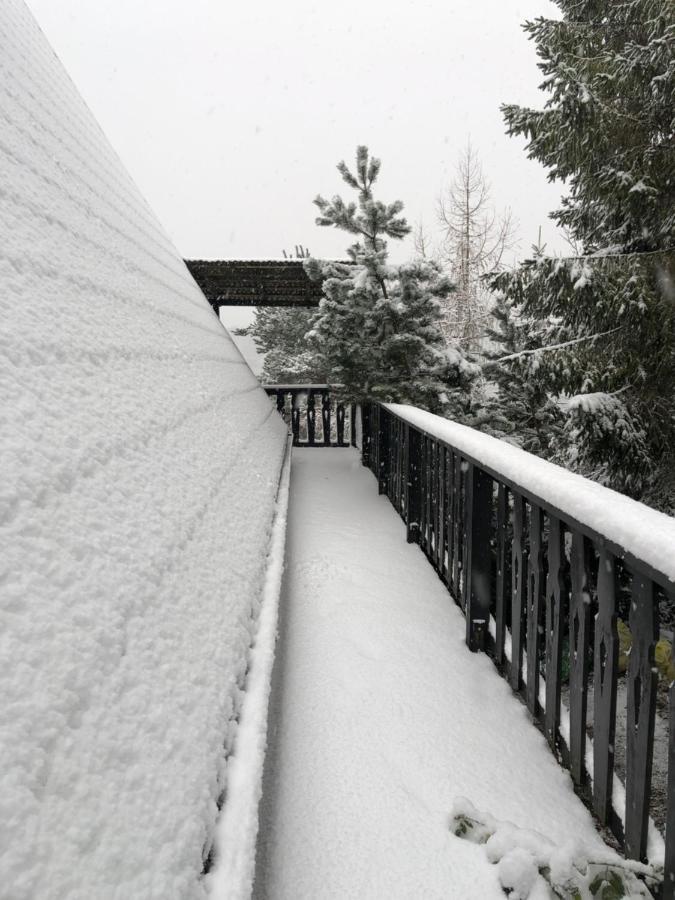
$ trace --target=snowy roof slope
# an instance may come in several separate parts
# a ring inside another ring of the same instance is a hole
[[[97,126],[21,0],[5,0],[0,7],[0,486],[0,894],[4,898],[194,898],[201,895],[202,851],[209,842],[223,779],[223,745],[230,740],[265,570],[265,561],[286,429]]]

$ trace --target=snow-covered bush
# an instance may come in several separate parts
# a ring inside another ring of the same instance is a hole
[[[519,827],[507,821],[500,821],[487,814],[479,812],[466,798],[457,798],[450,815],[450,831],[457,837],[484,846],[488,860],[496,866],[500,883],[509,900],[548,900],[553,897],[568,900],[620,900],[624,898],[650,898],[651,894],[640,876],[653,885],[657,883],[661,874],[654,867],[623,859],[608,848],[605,854],[594,852],[590,858],[587,850],[575,838],[563,846],[557,846],[543,835],[533,830]]]

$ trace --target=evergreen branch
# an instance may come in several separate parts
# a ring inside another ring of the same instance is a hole
[[[485,363],[483,367],[490,367],[500,363],[514,360],[522,357],[555,350],[563,349],[583,342],[589,340],[594,340],[617,332],[621,330],[623,326],[619,326],[610,330],[585,336],[561,343],[537,348],[520,351],[516,353],[507,355]]]

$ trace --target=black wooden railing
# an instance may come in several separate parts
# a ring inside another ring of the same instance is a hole
[[[269,384],[263,386],[269,396],[275,397],[277,409],[288,424],[293,436],[293,445],[301,447],[320,447],[324,446],[343,447],[354,445],[355,435],[355,407],[335,401],[331,393],[331,386],[326,384],[314,385],[297,385]]]
[[[674,597],[674,586],[667,576],[609,541],[582,522],[567,516],[527,489],[377,403],[362,408],[362,459],[378,478],[380,493],[385,493],[406,523],[408,541],[418,543],[466,615],[466,639],[470,649],[487,651],[511,686],[523,699],[559,761],[569,769],[577,791],[603,826],[610,828],[627,857],[646,861],[650,811],[667,836],[662,898],[675,899],[675,688],[671,686],[661,715],[671,720],[667,757],[667,792],[650,808],[658,677],[653,653],[659,636],[659,604]],[[633,640],[623,689],[626,693],[623,760],[616,754],[619,639],[616,618],[626,617]],[[587,718],[589,693],[592,698],[592,753]]]

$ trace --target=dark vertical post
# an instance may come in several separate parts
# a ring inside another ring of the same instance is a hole
[[[565,613],[565,589],[564,566],[565,561],[564,544],[564,531],[558,517],[549,516],[548,571],[546,587],[546,696],[545,733],[551,749],[555,752],[557,748],[560,719],[561,679],[562,659],[563,627]]]
[[[587,704],[588,656],[591,602],[587,581],[587,560],[588,554],[586,540],[579,532],[573,532],[571,551],[571,587],[569,637],[570,659],[570,769],[573,779],[578,786],[583,784],[585,773],[586,720]]]
[[[506,577],[506,537],[508,510],[508,488],[501,482],[498,486],[497,509],[496,562],[496,601],[495,614],[496,628],[495,651],[495,661],[498,666],[503,666],[506,622],[505,617],[508,589]]]
[[[614,767],[615,716],[616,710],[618,649],[616,598],[618,588],[614,557],[602,546],[599,551],[598,586],[598,612],[595,624],[594,649],[594,692],[593,699],[594,717],[593,740],[594,770],[593,781],[593,801],[596,814],[603,825],[610,825],[612,806],[612,787]]]
[[[277,411],[283,416],[285,409],[285,391],[277,389],[275,393],[276,393],[276,405]]]
[[[462,552],[463,548],[462,533],[462,468],[463,462],[460,454],[456,452],[454,458],[453,517],[453,583],[455,600],[462,606],[462,592],[461,588],[462,570]]]
[[[442,578],[444,577],[445,555],[445,496],[446,474],[446,447],[439,443],[437,454],[437,507],[436,530],[436,567],[439,574]]]
[[[300,411],[298,404],[298,396],[297,391],[291,391],[291,419],[293,439],[293,446],[299,446]]]
[[[337,444],[340,448],[346,446],[344,439],[344,433],[345,411],[344,405],[342,403],[338,403],[336,409],[336,420]]]
[[[526,511],[525,500],[521,495],[514,493],[513,498],[513,510],[512,575],[511,622],[512,646],[510,677],[510,683],[513,690],[519,693],[521,686],[521,674],[523,651],[523,612],[526,604],[527,570],[527,557],[525,527]]]
[[[675,685],[671,685],[669,692],[669,731],[667,809],[665,844],[664,879],[662,900],[675,900]]]
[[[412,426],[406,423],[406,446],[407,450],[406,457],[407,468],[405,489],[406,493],[405,505],[406,509],[407,543],[419,543],[420,537],[421,491],[421,465],[422,435]]]
[[[530,519],[530,552],[528,558],[527,633],[527,686],[526,695],[528,709],[533,717],[537,717],[539,712],[538,692],[539,688],[539,666],[540,648],[542,644],[542,634],[541,629],[544,610],[544,571],[542,537],[543,527],[543,517],[541,509],[538,505],[532,503]]]
[[[632,587],[632,598],[629,622],[632,639],[627,680],[628,695],[627,700],[625,849],[628,858],[644,860],[646,856],[648,820],[654,734],[657,676],[654,664],[654,650],[658,635],[658,614],[654,586],[650,579],[640,575],[634,575]]]
[[[350,444],[352,448],[356,448],[356,425],[357,405],[353,402],[350,407]]]
[[[428,434],[424,434],[424,496],[422,500],[424,511],[424,516],[422,520],[422,548],[428,557],[431,544],[431,454],[432,450],[431,443],[431,439]]]
[[[492,479],[478,467],[471,464],[466,474],[465,513],[466,545],[465,563],[466,605],[466,641],[471,651],[484,650],[490,611],[491,587],[491,566],[490,537],[492,510]]]
[[[315,442],[315,398],[314,391],[310,390],[309,389],[307,401],[307,422],[308,446],[314,446]]]
[[[378,470],[377,474],[378,482],[378,494],[386,494],[387,490],[389,474],[390,453],[389,440],[390,436],[389,429],[389,416],[385,409],[379,405],[378,430]]]
[[[445,582],[452,593],[452,520],[453,486],[454,473],[453,464],[454,454],[450,447],[446,447],[446,474],[445,497],[444,512],[445,520],[444,524],[446,561],[446,573]]]
[[[331,442],[331,399],[329,390],[323,390],[321,397],[321,413],[322,419],[323,441],[325,446],[330,446]]]
[[[361,454],[363,466],[370,467],[371,455],[371,413],[372,407],[370,403],[364,402],[361,407],[362,425],[362,445]]]

